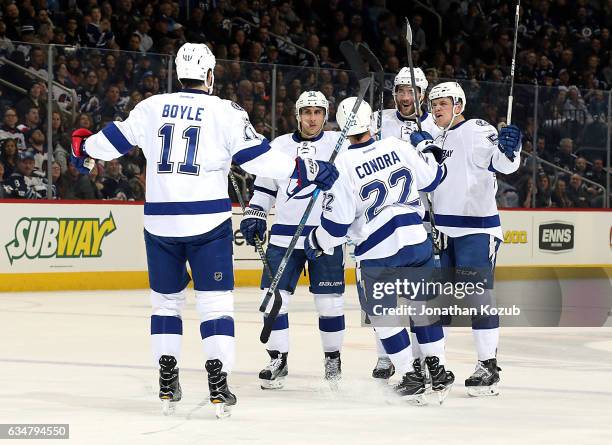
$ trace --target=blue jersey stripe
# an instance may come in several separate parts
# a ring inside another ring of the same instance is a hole
[[[267,139],[265,139],[258,145],[249,147],[241,150],[236,153],[232,158],[234,162],[240,165],[253,160],[254,159],[270,150],[270,145]]]
[[[493,228],[501,225],[499,215],[485,216],[483,217],[475,216],[451,215],[435,214],[434,212],[434,217],[436,225],[450,227],[475,228]]]
[[[421,192],[430,192],[434,190],[439,184],[443,175],[443,170],[441,166],[438,166],[438,169],[436,175],[434,179],[428,186],[424,188],[419,190]]]
[[[354,252],[356,256],[361,256],[393,234],[400,227],[422,224],[422,220],[417,213],[409,213],[395,216],[384,224],[378,229],[373,232],[368,238],[356,247]]]
[[[271,235],[288,236],[293,236],[297,230],[298,225],[294,225],[274,224],[271,229]],[[301,236],[305,236],[309,234],[313,230],[317,227],[315,226],[305,226]]]
[[[201,201],[175,202],[146,202],[144,206],[144,215],[189,215],[208,214],[228,212],[231,211],[231,202],[229,198],[220,199]]]
[[[326,218],[323,215],[321,218],[321,226],[331,235],[338,238],[346,236],[346,235],[351,224],[343,224],[337,223]]]
[[[133,145],[127,140],[123,134],[116,125],[115,123],[111,122],[101,131],[117,151],[123,155],[132,149]]]
[[[255,185],[254,187],[254,191],[259,191],[261,192],[269,195],[276,198],[277,194],[277,191],[274,191],[267,188]]]

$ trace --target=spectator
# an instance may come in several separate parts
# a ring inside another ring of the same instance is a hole
[[[102,167],[100,163],[96,163],[94,167],[88,176],[88,179],[92,187],[92,190],[94,195],[94,199],[99,200],[103,199],[102,191],[104,188],[104,184],[102,183],[102,179],[104,175]]]
[[[39,108],[35,106],[31,106],[28,110],[24,116],[23,124],[19,126],[22,132],[29,132],[40,128],[42,122],[39,110]]]
[[[131,188],[126,177],[121,173],[121,164],[117,158],[106,163],[106,174],[102,182],[103,186],[102,195],[104,199],[117,200],[132,200],[132,195]]]
[[[604,170],[604,166],[602,158],[597,158],[593,160],[593,164],[590,170],[586,172],[584,176],[588,179],[601,185],[604,187],[606,186],[606,173]]]
[[[570,138],[563,138],[560,142],[559,148],[553,157],[554,163],[560,167],[573,172],[574,167],[573,144],[573,140]]]
[[[574,207],[589,207],[590,198],[586,187],[582,181],[582,177],[577,174],[572,174],[570,180],[570,184],[567,191],[567,195]]]
[[[72,163],[70,163],[65,173],[61,175],[61,179],[58,188],[58,193],[61,199],[74,200],[80,200],[85,199],[89,200],[98,199],[102,196],[97,189],[95,183],[91,181],[89,176],[79,173]],[[97,168],[93,169],[97,172]]]
[[[0,141],[0,161],[2,162],[4,169],[3,177],[0,177],[0,180],[5,180],[15,171],[17,166],[19,153],[18,150],[17,143],[15,139],[7,138]]]
[[[3,118],[3,123],[0,129],[0,142],[6,139],[12,139],[16,140],[17,146],[19,150],[26,150],[25,135],[17,128],[18,120],[18,116],[17,112],[15,108],[10,107],[5,110]]]
[[[86,25],[87,45],[96,48],[112,48],[117,46],[114,43],[114,35],[111,29],[111,24],[109,18],[102,18],[102,14],[100,9],[98,6],[94,6],[90,12],[91,21]]]
[[[35,170],[43,170],[42,166],[44,161],[45,163],[48,158],[46,149],[47,149],[45,142],[46,139],[44,134],[41,129],[36,129],[29,132],[28,135],[28,146],[27,150],[31,152],[34,156],[35,162]]]
[[[20,118],[24,119],[27,112],[32,108],[38,108],[40,113],[46,116],[46,104],[44,103],[46,99],[43,95],[44,90],[44,86],[38,82],[34,82],[30,88],[28,92],[28,96],[23,98],[17,103],[15,107]]]
[[[534,197],[538,198],[537,197],[537,190],[534,184],[533,180],[531,176],[525,176],[519,189],[519,203],[521,207],[526,208],[533,208]]]
[[[12,174],[9,177],[5,182],[8,192],[8,197],[22,199],[43,199],[46,195],[46,180],[41,172],[35,172],[35,164],[34,155],[29,152],[25,151],[20,153],[16,171]]]
[[[566,188],[566,182],[562,179],[558,179],[556,183],[555,189],[552,198],[553,207],[558,208],[566,208],[573,207],[573,202],[568,196]]]
[[[582,177],[585,177],[587,170],[587,161],[584,157],[580,156],[575,159],[575,163],[573,171]]]
[[[550,178],[545,173],[541,173],[538,177],[538,183],[536,199],[536,208],[545,208],[552,207],[552,191],[550,183]]]

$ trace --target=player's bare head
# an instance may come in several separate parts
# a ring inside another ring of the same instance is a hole
[[[302,137],[309,139],[318,136],[321,132],[328,118],[329,108],[329,102],[321,92],[315,91],[306,91],[301,94],[296,102],[295,111],[296,109],[296,118],[298,129]]]
[[[366,135],[370,138],[370,127],[372,116],[372,110],[369,104],[364,101],[361,102],[354,117],[351,122],[349,122],[351,113],[357,101],[357,97],[348,97],[339,103],[336,115],[336,119],[341,130],[344,131],[345,126],[350,125],[347,131],[347,136],[351,137],[351,142],[355,139],[363,139]]]
[[[466,99],[464,91],[457,82],[444,82],[433,87],[429,94],[429,106],[434,120],[437,126],[445,129],[454,123],[458,117],[462,115],[466,105]]]
[[[412,85],[412,77],[409,68],[403,67],[394,79],[394,86],[393,95],[397,111],[405,118],[409,118],[415,116],[415,94]],[[415,85],[417,89],[420,103],[422,103],[428,86],[428,82],[424,73],[420,68],[414,68]]]
[[[203,44],[184,43],[178,51],[175,61],[176,65],[177,77],[184,87],[189,88],[195,88],[199,86],[205,87],[208,92],[212,94],[214,82],[214,71],[216,63],[215,57],[208,46]]]

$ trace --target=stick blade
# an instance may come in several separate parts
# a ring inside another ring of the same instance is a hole
[[[363,61],[356,48],[354,44],[350,41],[347,40],[340,43],[339,47],[342,54],[347,61],[351,71],[355,73],[358,79],[362,79],[368,75],[364,67]]]
[[[409,20],[406,16],[405,18],[406,26],[406,40],[409,46],[412,46],[412,32]]]

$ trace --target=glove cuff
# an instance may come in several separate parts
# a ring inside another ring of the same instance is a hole
[[[244,212],[244,218],[253,218],[265,220],[267,219],[267,214],[265,211],[252,208],[253,207],[247,207]]]

